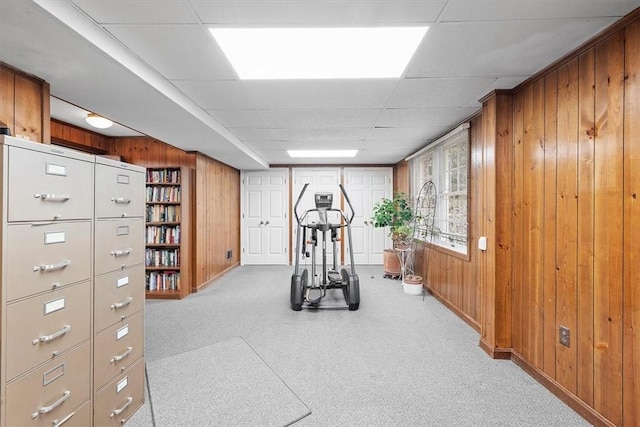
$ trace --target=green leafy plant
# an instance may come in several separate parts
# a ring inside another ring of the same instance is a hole
[[[394,247],[398,247],[409,244],[413,234],[412,219],[413,221],[413,211],[406,193],[397,193],[392,199],[384,198],[374,205],[372,220],[374,227],[389,227],[389,234],[393,242]]]

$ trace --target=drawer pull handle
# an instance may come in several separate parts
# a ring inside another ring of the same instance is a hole
[[[132,397],[128,397],[126,403],[120,408],[116,409],[110,414],[110,418],[112,418],[115,416],[119,415],[123,412],[129,407],[133,400],[133,398]]]
[[[45,265],[35,266],[33,267],[33,271],[36,272],[38,271],[49,272],[63,269],[72,264],[70,260],[65,260],[58,263]]]
[[[43,201],[60,202],[65,202],[69,200],[71,196],[67,195],[63,195],[47,194],[34,193],[34,198],[39,198]]]
[[[128,297],[127,299],[121,302],[112,304],[110,307],[110,308],[114,310],[117,309],[122,308],[129,305],[133,301],[133,297]]]
[[[59,427],[62,425],[72,417],[75,415],[75,412],[71,412],[71,413],[61,420],[57,419],[54,419],[52,422],[52,427]]]
[[[131,203],[131,199],[120,197],[111,198],[111,200],[115,202],[117,204],[127,204]]]
[[[41,407],[39,410],[31,415],[32,419],[38,418],[37,417],[41,414],[46,414],[50,412],[56,408],[64,402],[70,397],[71,393],[71,392],[67,390],[63,393],[62,397],[50,405]]]
[[[124,352],[119,355],[114,356],[110,361],[110,363],[113,363],[118,362],[126,357],[132,353],[133,349],[133,347],[127,347],[127,348]]]
[[[66,334],[71,331],[71,326],[69,325],[65,325],[62,329],[52,334],[44,336],[42,336],[32,341],[32,344],[35,345],[41,342],[48,342]]]
[[[114,257],[129,255],[132,251],[131,247],[126,249],[120,250],[115,250],[111,252],[111,255],[116,256]]]

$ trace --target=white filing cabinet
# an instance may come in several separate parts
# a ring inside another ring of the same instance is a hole
[[[122,425],[143,402],[144,368],[144,213],[145,169],[55,146],[31,142],[0,135],[2,213],[1,218],[0,270],[2,283],[0,305],[0,426],[75,426]]]

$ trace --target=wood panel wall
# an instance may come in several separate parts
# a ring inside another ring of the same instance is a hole
[[[418,258],[433,294],[466,320],[478,319],[482,347],[494,357],[508,356],[596,425],[640,426],[640,225],[640,15],[637,11],[606,32],[513,90],[492,95],[483,101],[482,122],[473,122],[470,161],[470,255],[468,263],[437,248],[432,249],[427,273],[425,247]],[[474,304],[464,304],[464,288],[470,286],[467,271],[480,292],[477,302],[478,315],[470,312]],[[487,235],[490,244],[486,253],[475,250],[473,242],[481,235]],[[559,343],[559,326],[570,328],[570,346]],[[408,174],[408,170],[397,166],[396,172]]]
[[[195,247],[196,265],[195,278],[199,288],[206,285],[230,269],[239,264],[240,256],[240,221],[241,217],[240,208],[240,171],[219,162],[201,154],[196,154],[196,186],[195,209],[196,213],[195,224],[196,243]],[[225,257],[227,251],[231,251],[233,255],[229,258]]]

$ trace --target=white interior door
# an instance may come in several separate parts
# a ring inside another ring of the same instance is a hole
[[[293,175],[292,202],[294,205],[305,183],[310,183],[298,206],[298,214],[301,215],[307,210],[315,208],[315,203],[314,194],[318,192],[329,192],[333,194],[333,208],[340,208],[341,194],[339,187],[339,168],[293,168]],[[333,250],[330,238],[330,234],[328,231],[327,236],[327,264],[332,265]],[[328,222],[335,223],[340,222],[339,214],[335,212],[329,212],[327,216]],[[313,223],[317,221],[318,217],[317,213],[313,212],[307,217],[307,223]],[[321,262],[322,250],[320,237],[318,237],[319,245],[316,249],[319,265]],[[294,250],[297,236],[297,225],[294,218],[292,227],[294,236],[293,240]],[[338,264],[340,259],[340,245],[338,244],[337,248]]]
[[[243,234],[243,241],[242,264],[288,264],[288,220],[287,216],[288,208],[288,187],[287,183],[288,171],[284,169],[273,169],[266,171],[243,172]]]
[[[384,228],[376,228],[372,226],[371,218],[374,205],[383,198],[392,198],[392,168],[345,168],[345,189],[354,208],[355,215],[351,225],[353,240],[352,244],[353,248],[354,262],[358,264],[383,264],[383,250],[391,245],[390,239],[387,235],[389,231]]]

